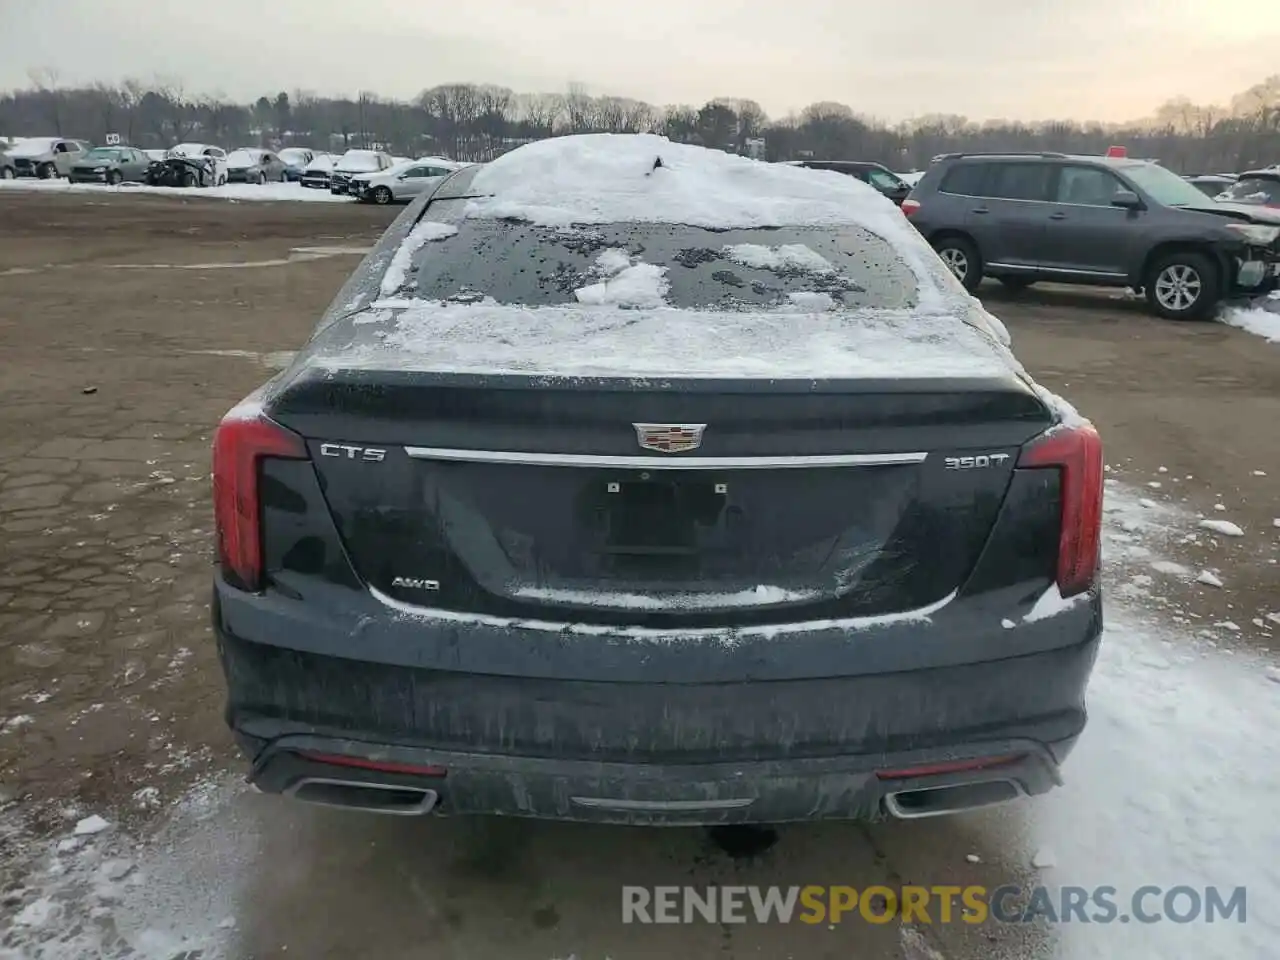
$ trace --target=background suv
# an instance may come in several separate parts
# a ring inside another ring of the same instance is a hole
[[[5,178],[31,176],[43,179],[68,176],[73,165],[80,161],[92,146],[84,141],[59,138],[38,137],[23,140],[12,147],[0,158]]]
[[[903,210],[966,288],[973,292],[986,275],[1017,289],[1039,280],[1127,287],[1144,291],[1153,312],[1170,319],[1206,318],[1224,296],[1243,291],[1258,293],[1274,287],[1279,249],[1280,213],[1262,206],[1214,201],[1184,179],[1151,161],[1039,153],[984,155],[949,154],[939,157],[903,204]]]

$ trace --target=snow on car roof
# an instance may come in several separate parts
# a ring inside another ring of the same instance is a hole
[[[759,161],[697,146],[676,143],[655,134],[592,134],[555,138],[527,144],[487,164],[474,176],[469,193],[492,195],[471,201],[468,216],[524,219],[553,227],[575,223],[666,222],[714,228],[855,224],[897,236],[914,232],[898,209],[871,186],[844,175]]]
[[[10,155],[17,157],[39,156],[51,151],[60,138],[51,138],[42,137],[38,138],[29,138],[18,141],[9,151]]]

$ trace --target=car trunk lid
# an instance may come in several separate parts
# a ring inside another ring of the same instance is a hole
[[[918,609],[941,601],[962,586],[994,524],[1021,445],[1051,422],[1050,411],[1019,377],[828,378],[819,380],[575,378],[319,368],[304,363],[270,405],[272,417],[305,437],[328,504],[354,567],[371,588],[396,601],[451,611],[567,622],[690,627],[870,616]]]

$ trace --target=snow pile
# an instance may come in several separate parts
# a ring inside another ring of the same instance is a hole
[[[102,184],[81,184],[59,179],[42,180],[34,179],[0,180],[0,190],[39,191],[120,195],[147,194],[171,196],[193,199],[215,199],[235,201],[264,201],[355,202],[351,196],[331,194],[327,189],[307,189],[297,183],[227,184],[220,187],[168,187],[129,183],[113,186]]]
[[[458,228],[452,225],[431,221],[422,221],[414,226],[394,254],[381,280],[380,291],[383,296],[389,296],[397,292],[405,284],[408,270],[412,264],[413,256],[427,243],[446,239],[458,233]]]
[[[1238,525],[1230,521],[1205,519],[1199,522],[1199,527],[1205,529],[1230,537],[1242,537],[1245,533]]]
[[[974,329],[946,317],[920,316],[909,311],[847,312],[770,312],[687,310],[658,306],[641,312],[589,304],[535,308],[486,302],[467,304],[399,300],[380,305],[398,308],[362,316],[359,331],[374,327],[373,343],[353,342],[351,331],[318,341],[313,362],[328,369],[366,369],[554,376],[761,377],[786,379],[900,377],[995,377],[1008,375],[1008,367],[990,340]],[[637,273],[627,281],[631,290],[653,290],[654,276]],[[636,266],[625,269],[612,284],[618,284]]]
[[[1242,308],[1234,307],[1223,310],[1220,315],[1222,322],[1259,336],[1272,343],[1280,343],[1280,314],[1259,308]]]
[[[893,203],[856,178],[754,160],[696,146],[674,143],[658,135],[593,134],[549,139],[525,145],[487,164],[472,180],[468,193],[492,195],[469,201],[466,211],[470,217],[518,219],[551,226],[593,223],[662,222],[714,228],[860,224],[883,236],[908,242],[914,231]]]
[[[820,274],[834,273],[835,269],[828,260],[804,244],[789,244],[773,247],[755,244],[737,244],[724,247],[724,252],[727,258],[748,267],[778,271],[788,270]]]
[[[670,286],[665,276],[668,268],[651,264],[639,263],[624,268],[609,279],[575,290],[575,298],[582,304],[603,305],[610,304],[624,307],[655,308],[663,305]]]

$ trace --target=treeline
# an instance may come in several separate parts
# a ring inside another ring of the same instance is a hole
[[[1026,123],[1006,121],[973,122],[961,116],[934,115],[896,124],[880,123],[836,102],[818,102],[791,116],[770,119],[755,101],[727,98],[712,100],[701,106],[657,106],[623,97],[593,96],[577,86],[562,94],[526,94],[491,85],[463,83],[435,86],[407,102],[362,93],[353,98],[322,97],[302,91],[274,93],[249,104],[189,93],[176,83],[135,81],[79,87],[59,85],[54,74],[33,74],[32,87],[0,95],[0,136],[62,135],[100,143],[112,132],[134,147],[157,148],[193,138],[229,147],[306,145],[320,149],[379,147],[401,155],[443,154],[461,160],[485,161],[530,140],[573,132],[657,132],[676,140],[776,160],[808,158],[877,160],[900,172],[924,168],[933,156],[947,151],[1042,150],[1097,154],[1112,144],[1124,144],[1133,156],[1151,157],[1182,173],[1236,171],[1280,161],[1280,76],[1238,96],[1230,109],[1199,107],[1181,99],[1165,105],[1152,120],[1121,126],[1072,122]]]

